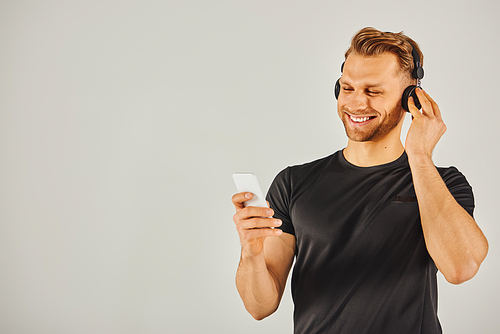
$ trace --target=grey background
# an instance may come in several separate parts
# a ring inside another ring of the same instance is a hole
[[[284,167],[320,158],[346,146],[343,126],[338,119],[332,89],[351,36],[362,27],[373,26],[382,30],[403,31],[420,43],[425,56],[423,86],[440,105],[448,130],[435,150],[434,159],[437,166],[457,165],[473,186],[476,198],[476,219],[490,241],[490,252],[478,275],[471,281],[456,287],[445,282],[440,275],[439,314],[446,333],[499,333],[498,307],[499,246],[498,209],[498,140],[499,6],[497,1],[264,1],[120,1],[106,0],[66,1],[6,1],[0,1],[0,333],[292,333],[292,306],[288,289],[278,313],[261,322],[254,321],[245,311],[233,283],[239,256],[239,241],[232,221],[233,209],[229,199],[235,190],[230,174],[237,171],[255,171],[265,192],[274,176]]]

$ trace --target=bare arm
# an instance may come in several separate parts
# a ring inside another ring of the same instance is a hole
[[[281,221],[272,218],[273,212],[270,208],[244,207],[242,203],[252,197],[250,193],[240,193],[233,196],[232,200],[237,212],[233,217],[242,245],[240,262],[236,276],[236,286],[247,310],[255,319],[260,320],[272,314],[278,307],[284,291],[285,285],[293,260],[295,249],[295,236],[284,233],[279,229],[271,229],[281,225]]]
[[[439,108],[429,95],[417,89],[417,95],[422,104],[422,114],[410,101],[410,111],[414,118],[406,142],[406,148],[412,173],[415,190],[417,196],[426,246],[436,265],[449,283],[459,284],[472,278],[477,272],[488,251],[488,242],[473,218],[459,205],[451,194],[431,160],[432,150],[446,130]]]

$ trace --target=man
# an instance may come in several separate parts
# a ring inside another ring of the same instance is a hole
[[[273,313],[279,305],[290,269],[295,258],[292,280],[292,293],[295,305],[294,320],[295,333],[442,333],[437,314],[437,269],[451,284],[459,284],[472,278],[477,272],[488,251],[487,241],[472,216],[474,205],[472,190],[465,178],[456,168],[435,168],[431,158],[433,149],[446,130],[438,105],[426,92],[417,87],[415,94],[422,107],[421,112],[415,105],[413,96],[408,99],[408,107],[413,119],[404,145],[399,139],[405,112],[402,108],[402,97],[406,87],[417,83],[411,73],[418,64],[412,55],[414,49],[423,60],[418,44],[401,33],[388,33],[365,27],[354,36],[346,54],[338,95],[338,114],[344,124],[348,140],[346,148],[327,157],[303,165],[288,167],[277,175],[268,193],[270,208],[244,207],[243,202],[252,197],[250,193],[235,194],[232,199],[237,212],[234,217],[242,248],[236,280],[238,290],[248,312],[256,319],[262,319]]]

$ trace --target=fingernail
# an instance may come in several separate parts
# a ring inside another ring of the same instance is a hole
[[[250,199],[252,196],[252,194],[250,193],[246,193],[245,196],[245,198]]]
[[[267,210],[267,214],[270,216],[274,215],[273,214],[273,210],[272,209],[268,209],[270,210]]]
[[[279,226],[282,225],[282,221],[278,219],[277,218],[274,222],[275,226]]]

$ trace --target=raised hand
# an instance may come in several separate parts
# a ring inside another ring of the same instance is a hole
[[[437,104],[426,92],[417,87],[416,92],[417,96],[422,106],[422,113],[417,109],[412,98],[410,97],[408,105],[413,119],[406,138],[405,149],[409,157],[420,157],[431,158],[433,150],[443,134],[446,132],[446,126],[442,119],[440,110]]]

